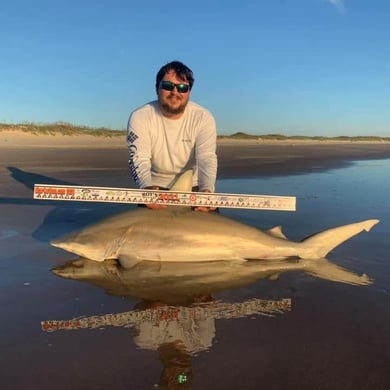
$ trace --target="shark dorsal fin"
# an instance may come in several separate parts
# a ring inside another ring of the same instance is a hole
[[[282,231],[281,226],[276,226],[266,231],[266,233],[274,237],[283,239],[287,239],[285,235],[284,235]]]
[[[173,191],[178,191],[189,192],[192,190],[193,182],[193,171],[194,170],[190,169],[180,175],[173,185],[170,190]]]

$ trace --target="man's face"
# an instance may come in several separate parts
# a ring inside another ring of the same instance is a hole
[[[190,94],[190,89],[187,93],[182,93],[178,92],[177,87],[174,87],[172,91],[168,91],[164,89],[160,85],[158,88],[158,96],[160,104],[161,109],[164,115],[173,119],[178,118],[182,115],[189,100]],[[188,81],[180,79],[174,71],[169,71],[171,72],[166,73],[162,80],[163,81],[168,81],[175,84],[189,84]]]

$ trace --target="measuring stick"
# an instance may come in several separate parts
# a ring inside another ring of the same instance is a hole
[[[180,323],[184,323],[191,319],[204,320],[209,318],[222,319],[241,318],[254,315],[261,315],[272,316],[286,312],[291,311],[291,298],[284,298],[277,300],[265,300],[254,298],[240,303],[214,302],[207,305],[201,306],[184,307],[180,306],[163,306],[153,309],[148,309],[140,311],[131,311],[115,314],[98,315],[89,317],[84,317],[67,320],[55,320],[41,321],[41,327],[43,331],[50,332],[61,330],[96,329],[108,326],[119,327],[139,326],[143,323],[148,322],[154,324],[155,326],[164,321],[174,321]]]
[[[194,192],[186,192],[140,189],[100,187],[78,186],[35,184],[34,189],[34,199],[50,200],[119,203],[140,204],[157,204],[181,206],[196,206],[229,208],[256,209],[290,211],[296,211],[296,198],[289,196],[274,196],[220,193]]]

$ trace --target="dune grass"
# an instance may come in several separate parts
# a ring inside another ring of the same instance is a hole
[[[338,136],[334,137],[318,136],[303,136],[297,135],[287,136],[279,134],[267,134],[255,135],[247,134],[243,132],[238,132],[228,136],[219,136],[220,139],[240,139],[255,140],[262,141],[260,140],[279,141],[291,140],[300,141],[342,141],[351,142],[355,141],[368,142],[390,142],[390,137],[372,136]]]
[[[17,124],[10,124],[0,123],[0,131],[21,131],[36,135],[66,135],[71,136],[84,135],[88,135],[96,137],[109,137],[124,136],[126,130],[118,130],[101,127],[95,128],[84,126],[79,126],[64,122],[57,122],[46,124],[29,123]],[[296,135],[288,136],[280,134],[264,134],[254,135],[243,132],[237,132],[231,135],[219,135],[218,139],[256,140],[257,141],[285,141],[289,140],[302,141],[322,141],[371,142],[390,142],[390,137],[372,136],[338,136],[334,137],[318,136],[304,136]]]
[[[0,124],[0,131],[20,131],[36,135],[66,135],[70,136],[83,135],[89,135],[97,137],[109,137],[122,136],[125,134],[125,130],[114,130],[102,127],[100,128],[95,128],[84,126],[79,126],[64,122],[54,122],[56,123],[44,124],[29,123],[17,124]]]

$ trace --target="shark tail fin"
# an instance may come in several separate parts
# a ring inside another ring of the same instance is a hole
[[[300,260],[305,266],[304,272],[312,276],[326,280],[353,285],[370,285],[373,283],[373,279],[369,277],[365,274],[360,275],[354,272],[348,270],[338,265],[334,264],[323,258],[324,259],[317,259],[314,261],[310,261],[310,259]]]
[[[376,219],[371,219],[347,225],[345,225],[323,231],[307,238],[302,243],[302,251],[298,256],[304,259],[307,258],[324,258],[329,252],[342,243],[356,235],[364,230],[368,231],[380,221]]]

